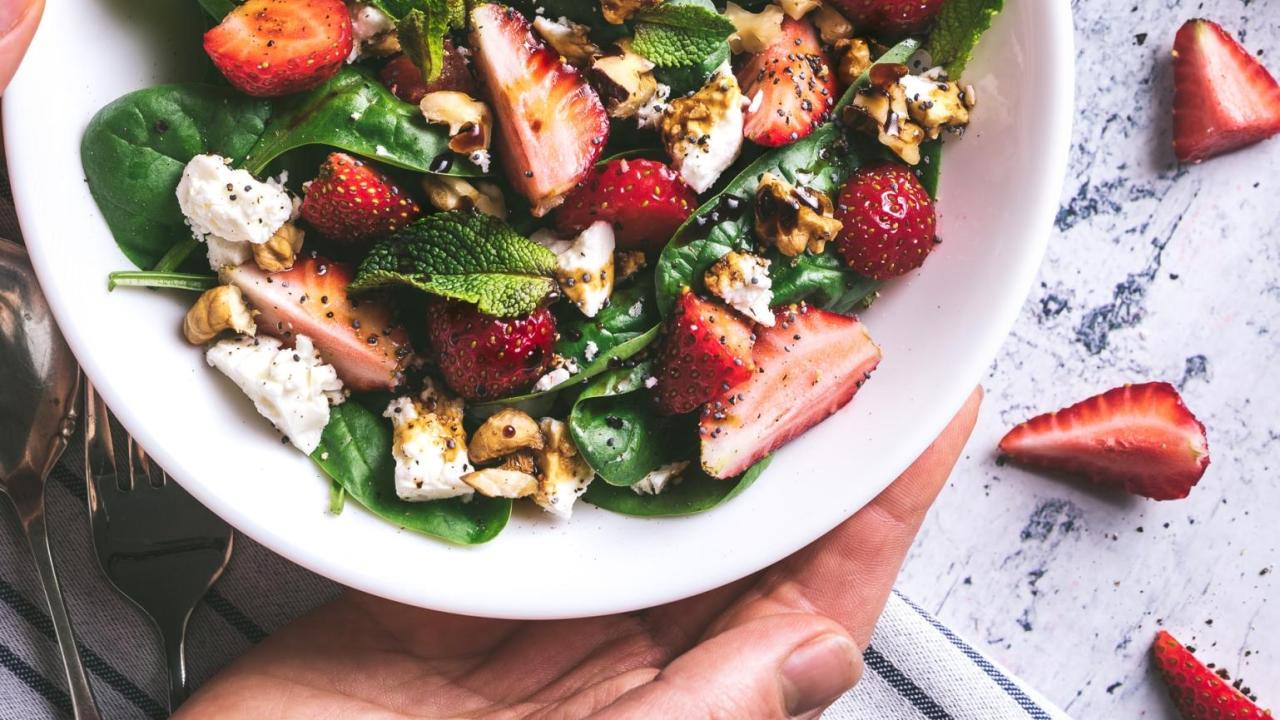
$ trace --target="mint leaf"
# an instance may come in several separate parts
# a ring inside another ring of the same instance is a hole
[[[376,244],[362,262],[349,288],[354,291],[398,285],[410,286],[429,293],[475,304],[481,312],[498,317],[511,317],[530,313],[558,286],[551,276],[556,264],[556,257],[551,251],[521,236],[498,219],[473,211],[455,211],[430,215]]]
[[[446,12],[447,22],[451,29],[461,29],[465,26],[467,9],[471,3],[466,0],[405,0],[366,0],[369,4],[396,20],[402,19],[414,10],[421,10],[427,13],[438,11],[443,7]],[[200,0],[204,2],[227,2],[230,0]]]
[[[397,33],[403,52],[418,68],[427,82],[437,79],[442,71],[444,59],[444,39],[449,30],[449,11],[442,0],[434,0],[435,7],[425,12],[419,9],[412,10],[397,22]]]
[[[730,20],[717,12],[711,4],[692,1],[670,0],[638,14],[634,17],[635,25],[634,49],[661,68],[669,68],[699,65],[719,49],[736,28]]]
[[[935,64],[944,66],[951,77],[959,77],[981,37],[990,27],[994,18],[1003,8],[1004,0],[948,0],[941,8],[936,27],[929,38],[926,49]]]

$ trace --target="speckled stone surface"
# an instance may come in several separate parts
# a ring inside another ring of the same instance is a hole
[[[1280,454],[1280,187],[1280,139],[1190,168],[1177,169],[1170,146],[1171,44],[1182,20],[1199,15],[1219,21],[1280,73],[1280,6],[1272,0],[1074,0],[1077,50],[1077,110],[1071,164],[1047,257],[1016,327],[983,384],[988,394],[974,440],[911,553],[899,588],[1078,718],[1175,718],[1146,654],[1155,631],[1163,626],[1280,708]],[[999,464],[992,449],[1008,426],[1124,382],[1165,379],[1181,388],[1187,403],[1208,427],[1213,465],[1188,500],[1157,503],[1047,478]]]

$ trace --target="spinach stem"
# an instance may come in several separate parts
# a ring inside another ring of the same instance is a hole
[[[162,257],[152,270],[158,273],[170,273],[177,269],[195,249],[199,243],[194,237],[190,237],[173,245]]]
[[[177,289],[202,292],[218,285],[218,280],[215,276],[183,273],[151,271],[119,271],[108,274],[108,289],[113,290],[119,286]]]

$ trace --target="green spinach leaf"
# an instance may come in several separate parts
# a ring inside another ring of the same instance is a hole
[[[1004,0],[948,0],[940,10],[935,29],[930,36],[926,49],[934,63],[944,66],[950,76],[956,79],[961,75],[981,37],[990,27],[995,17],[1003,8]]]
[[[765,457],[736,479],[720,480],[710,478],[696,468],[696,461],[690,466],[681,482],[666,489],[658,495],[640,495],[629,488],[596,482],[591,483],[582,499],[604,509],[626,515],[646,517],[666,517],[690,515],[709,510],[730,500],[739,495],[755,482],[768,466],[772,457]]]
[[[199,4],[206,13],[216,20],[221,20],[239,4],[233,0],[198,0]]]
[[[830,252],[815,255],[806,253],[794,258],[785,257],[773,250],[769,256],[772,261],[770,273],[773,283],[773,304],[779,306],[804,300],[812,304],[834,312],[849,313],[868,301],[873,296],[881,283],[857,274],[848,268],[840,257]]]
[[[389,423],[354,399],[332,408],[330,422],[324,430],[320,445],[311,457],[330,478],[341,485],[347,496],[381,518],[406,529],[460,544],[477,544],[486,542],[497,536],[507,523],[511,508],[511,501],[475,496],[467,501],[455,499],[411,503],[399,499],[394,490],[394,459],[391,452],[392,434]]]
[[[185,222],[174,194],[186,163],[197,154],[215,153],[235,159],[242,159],[263,132],[270,112],[267,102],[246,97],[230,88],[198,84],[163,85],[130,93],[103,107],[89,123],[81,142],[81,160],[89,188],[121,250],[139,268],[152,268],[172,246],[191,237]]]
[[[262,173],[276,158],[296,148],[316,144],[340,149],[392,166],[423,173],[439,173],[438,157],[448,158],[452,164],[447,174],[466,176],[484,175],[470,161],[454,155],[448,148],[447,129],[440,125],[428,125],[417,107],[395,97],[367,68],[347,66],[332,78],[312,91],[278,100],[271,121],[245,159],[244,167],[256,175]]]

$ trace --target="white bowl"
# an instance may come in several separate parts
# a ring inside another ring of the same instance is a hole
[[[236,390],[181,339],[178,329],[190,296],[134,290],[106,292],[106,274],[130,266],[115,244],[84,183],[78,147],[86,123],[99,108],[121,94],[156,83],[198,77],[199,66],[187,67],[202,28],[194,3],[63,0],[50,4],[26,62],[4,98],[4,129],[12,183],[26,242],[60,326],[86,372],[129,431],[192,494],[241,531],[297,563],[347,585],[407,603],[458,613],[516,618],[555,618],[629,611],[697,594],[757,571],[815,540],[864,505],[910,464],[946,424],[993,360],[1032,284],[1045,247],[1066,167],[1073,99],[1073,33],[1068,0],[1014,0],[996,22],[964,77],[978,89],[979,105],[972,129],[945,149],[940,211],[942,244],[920,271],[892,284],[864,319],[884,350],[884,362],[851,405],[779,452],[765,476],[739,498],[709,513],[682,519],[633,519],[580,504],[571,522],[557,523],[538,512],[517,512],[505,532],[488,545],[463,549],[397,529],[352,505],[338,518],[326,513],[328,484],[308,459],[285,445]]]

